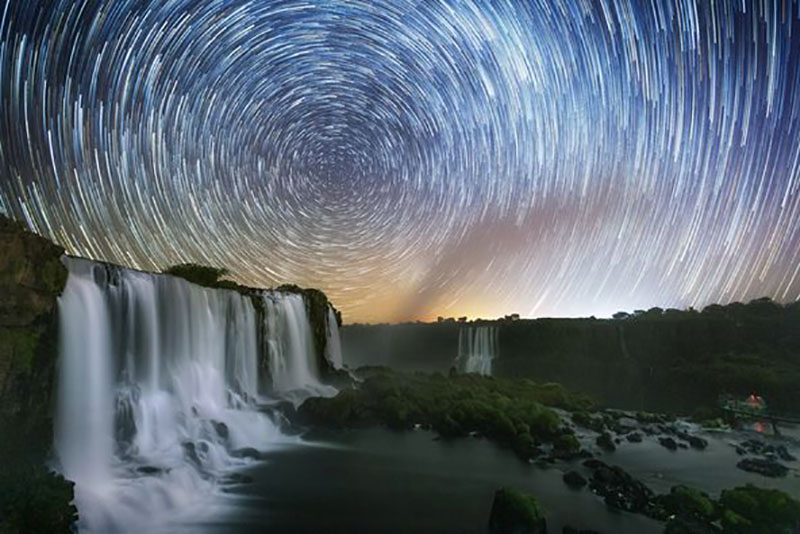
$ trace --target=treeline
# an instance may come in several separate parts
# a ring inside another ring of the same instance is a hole
[[[524,376],[540,381],[553,381],[586,393],[613,407],[687,413],[703,406],[712,407],[720,394],[747,395],[754,392],[766,397],[771,409],[788,412],[800,405],[800,302],[782,305],[764,297],[750,302],[708,306],[702,310],[663,310],[659,308],[616,314],[616,319],[542,319],[493,322],[499,329],[499,357],[492,363],[495,376]],[[455,322],[388,326],[346,326],[342,333],[345,361],[353,366],[373,364],[386,365],[405,370],[448,371],[457,355],[460,325]]]

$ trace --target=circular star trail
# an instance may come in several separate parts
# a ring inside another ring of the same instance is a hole
[[[238,281],[256,286],[290,282],[323,288],[350,320],[406,319],[446,315],[494,316],[515,311],[527,315],[608,315],[616,310],[657,305],[683,307],[769,296],[784,302],[800,298],[800,10],[797,2],[713,1],[510,0],[493,2],[377,0],[140,0],[35,2],[4,0],[0,12],[0,209],[77,254],[151,270],[187,260],[228,267]]]

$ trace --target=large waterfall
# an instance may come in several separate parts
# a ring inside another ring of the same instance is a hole
[[[298,400],[303,394],[333,394],[336,390],[320,383],[308,316],[302,296],[289,293],[263,292],[264,313],[258,314],[252,298],[233,291],[202,288],[175,277],[138,272],[65,257],[70,274],[59,304],[61,349],[55,444],[58,466],[67,478],[75,481],[81,529],[102,532],[118,530],[140,531],[150,525],[191,516],[196,519],[233,469],[248,462],[254,448],[262,451],[294,439],[283,436],[277,423],[262,408],[265,392]],[[271,384],[265,384],[259,369],[263,336],[266,340]]]
[[[455,366],[462,372],[486,375],[492,375],[492,362],[498,353],[498,329],[494,326],[473,326],[460,328],[459,333],[458,355]]]

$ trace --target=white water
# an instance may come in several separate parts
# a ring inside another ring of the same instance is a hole
[[[327,335],[326,356],[335,369],[343,369],[343,359],[341,347],[341,342],[338,323],[333,308],[329,306],[326,321]]]
[[[281,396],[291,400],[297,405],[310,396],[334,396],[337,392],[336,388],[320,383],[319,372],[311,328],[304,301],[301,295],[289,293],[271,292],[263,294],[266,310],[266,325],[267,341],[273,390]]]
[[[492,375],[492,362],[498,353],[498,329],[493,326],[478,326],[476,327],[462,327],[459,332],[459,345],[456,366],[462,372],[486,375]]]
[[[284,436],[277,423],[259,409],[265,384],[259,384],[258,316],[251,300],[235,291],[205,289],[174,277],[110,268],[85,260],[64,258],[71,274],[59,303],[61,345],[59,387],[54,446],[60,471],[74,482],[81,529],[95,532],[152,530],[183,519],[197,520],[209,507],[225,474],[251,461],[238,457],[235,451],[251,447],[261,451],[295,440]],[[310,325],[302,296],[285,293],[264,293],[273,391],[297,400],[299,391],[332,394],[337,390],[318,382]]]

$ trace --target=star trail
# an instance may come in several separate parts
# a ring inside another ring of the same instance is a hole
[[[620,309],[694,306],[769,296],[784,302],[800,299],[800,4],[788,1],[712,1],[513,0],[492,2],[383,0],[187,0],[41,1],[3,0],[0,17],[0,210],[66,247],[70,253],[150,270],[188,261],[228,267],[237,281],[258,287],[290,282],[324,289],[350,321],[398,320],[443,315],[495,316],[516,311],[526,316],[608,315]]]

